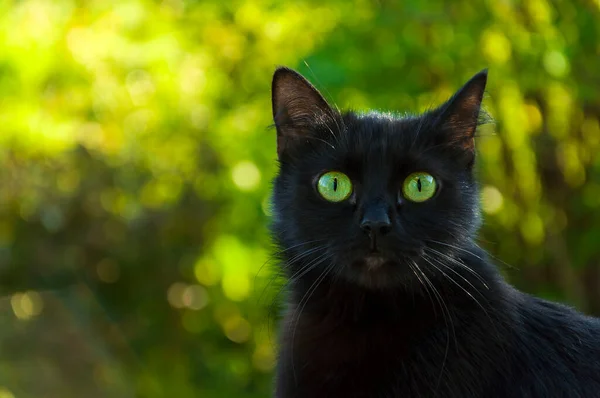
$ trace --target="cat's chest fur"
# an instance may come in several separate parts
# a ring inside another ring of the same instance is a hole
[[[298,314],[299,308],[292,308],[287,315],[282,330],[283,348],[279,362],[286,377],[280,378],[277,397],[285,398],[298,397],[370,397],[436,396],[451,397],[481,396],[487,386],[481,385],[481,380],[490,380],[490,374],[481,374],[482,377],[465,379],[465,375],[490,371],[492,362],[499,366],[503,363],[501,343],[493,347],[478,337],[495,331],[489,329],[490,323],[473,324],[471,319],[460,318],[457,314],[440,310],[435,313],[427,308],[428,301],[416,306],[410,303],[397,308],[399,317],[378,317],[376,306],[383,312],[391,311],[389,303],[380,305],[375,301],[358,307],[348,299],[342,304],[338,302],[328,302],[326,312]],[[495,357],[472,358],[478,352],[482,352],[484,344],[486,352]]]
[[[281,329],[281,344],[275,398],[336,397],[370,398],[431,397],[457,398],[480,397],[492,398],[519,397],[600,397],[600,325],[596,319],[583,317],[566,307],[526,296],[505,286],[498,286],[482,307],[457,298],[448,302],[444,310],[437,306],[435,312],[428,308],[431,302],[403,303],[360,299],[360,304],[336,290],[334,302],[325,300],[316,290],[314,304],[303,308],[291,303]]]

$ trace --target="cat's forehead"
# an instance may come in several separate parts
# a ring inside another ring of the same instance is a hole
[[[431,138],[432,125],[430,120],[422,115],[418,117],[383,113],[369,113],[364,115],[350,114],[344,115],[344,139],[338,145],[334,145],[335,158],[342,168],[352,170],[359,174],[377,175],[382,177],[421,169],[433,172],[440,176],[446,176],[456,167],[448,158],[442,149]]]
[[[405,115],[398,115],[389,113],[372,112],[364,114],[351,114],[345,115],[345,119],[346,131],[345,132],[348,152],[362,155],[371,154],[374,156],[384,156],[387,154],[395,154],[409,151],[419,137],[417,129],[422,128],[423,123],[418,119]]]

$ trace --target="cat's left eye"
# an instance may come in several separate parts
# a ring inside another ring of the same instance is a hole
[[[330,171],[321,175],[317,183],[317,190],[323,198],[331,202],[340,202],[347,199],[352,193],[353,188],[352,183],[349,177],[343,173],[336,171]]]

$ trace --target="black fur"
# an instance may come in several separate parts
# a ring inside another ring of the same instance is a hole
[[[453,98],[439,108],[415,117],[376,113],[358,114],[350,112],[343,114],[330,107],[314,87],[294,71],[282,67],[275,72],[273,83],[273,111],[278,137],[279,173],[274,182],[272,235],[282,250],[282,265],[291,283],[286,314],[282,326],[275,392],[276,398],[365,397],[600,397],[600,322],[565,306],[537,299],[514,289],[504,281],[486,255],[473,241],[480,224],[477,187],[472,170],[475,154],[473,141],[488,72],[477,73]],[[332,204],[321,198],[315,188],[317,179],[324,171],[342,171],[352,179],[355,189],[349,200]],[[434,198],[416,204],[403,198],[400,192],[403,180],[414,171],[429,171],[441,184]],[[373,254],[373,236],[359,227],[367,216],[389,221],[391,226],[376,237],[377,254]],[[365,259],[376,255],[378,262]]]

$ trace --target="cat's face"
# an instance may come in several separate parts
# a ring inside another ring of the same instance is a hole
[[[275,73],[273,85],[273,111],[278,134],[278,153],[281,167],[274,186],[274,232],[289,267],[288,273],[293,279],[328,274],[371,288],[385,288],[418,281],[424,268],[443,267],[436,260],[462,241],[471,238],[479,224],[477,192],[472,173],[474,154],[473,140],[486,78],[485,72],[476,75],[449,101],[439,108],[419,117],[398,117],[376,113],[357,115],[353,113],[341,114],[331,108],[317,91],[297,73],[287,69],[280,69]]]

